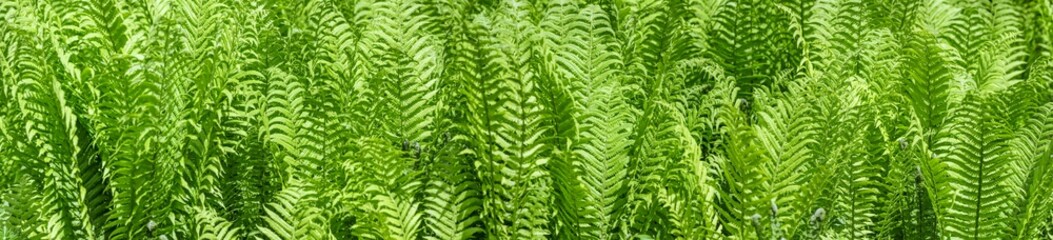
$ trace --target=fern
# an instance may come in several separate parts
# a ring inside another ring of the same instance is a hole
[[[1050,170],[1050,144],[1047,137],[1050,133],[1049,114],[1049,103],[1040,107],[1038,111],[1028,122],[1023,135],[1013,141],[1014,149],[1011,153],[1014,157],[1009,171],[1028,171],[1027,175],[1020,172],[1010,175],[1008,181],[1015,186],[1020,186],[1018,192],[1010,193],[1016,201],[1014,213],[1017,216],[1011,227],[1016,233],[1009,233],[1017,238],[1027,238],[1036,236],[1040,225],[1047,224],[1040,221],[1050,213],[1047,201],[1049,195],[1053,194],[1046,183],[1046,178],[1039,178]]]
[[[428,228],[434,235],[424,237],[430,239],[470,239],[482,230],[475,224],[480,220],[477,214],[481,207],[480,202],[477,179],[472,176],[467,164],[463,164],[463,160],[452,150],[462,145],[464,141],[447,141],[440,144],[445,146],[436,154],[435,161],[453,161],[436,164],[431,181],[424,190],[427,194],[423,204],[423,212],[429,217],[424,220]]]
[[[728,75],[738,80],[745,96],[749,97],[754,88],[770,85],[773,81],[772,77],[800,63],[798,54],[794,53],[799,46],[793,38],[794,32],[804,32],[805,28],[793,31],[788,28],[775,25],[787,19],[786,12],[795,12],[781,10],[775,2],[746,0],[748,1],[726,1],[722,6],[723,10],[715,16],[716,25],[711,42],[707,54],[728,71]],[[791,7],[800,9],[797,13],[808,8],[799,5]],[[800,14],[794,14],[800,19]],[[799,1],[803,3],[808,1]]]
[[[391,3],[378,3],[372,10],[376,15],[375,24],[379,29],[371,29],[364,33],[379,37],[375,42],[379,57],[377,78],[382,81],[378,85],[384,96],[392,101],[390,109],[378,109],[384,112],[400,112],[398,116],[392,119],[395,125],[388,128],[393,138],[415,142],[419,142],[432,137],[430,126],[434,120],[434,104],[428,101],[436,97],[437,76],[442,70],[439,63],[439,56],[431,42],[427,27],[428,23],[427,15],[418,12],[422,6],[412,1],[398,1]]]
[[[800,189],[805,174],[798,174],[802,167],[814,157],[808,146],[814,144],[815,124],[814,119],[808,116],[810,109],[792,104],[806,102],[802,96],[790,96],[784,101],[778,101],[768,105],[761,94],[754,93],[758,100],[758,114],[759,122],[754,126],[757,138],[755,144],[761,148],[762,161],[765,167],[765,175],[772,177],[764,185],[766,189],[762,196],[771,203],[773,209],[778,206],[779,210],[772,210],[770,214],[773,224],[771,238],[776,238],[784,234],[785,229],[774,226],[790,222],[792,218],[786,218],[786,212],[791,216],[803,216],[812,211],[811,208],[799,209],[791,203],[798,202],[808,202],[797,198],[806,196],[799,196],[793,193]],[[789,94],[800,94],[801,89],[793,89]]]
[[[264,221],[266,224],[258,229],[265,238],[272,239],[331,239],[325,230],[324,221],[321,217],[321,209],[311,207],[314,196],[317,193],[302,190],[296,185],[300,184],[294,179],[292,183],[275,196],[275,201],[268,204]]]
[[[948,169],[955,190],[952,202],[943,220],[948,228],[946,234],[953,237],[986,238],[1001,238],[1005,232],[1005,227],[999,216],[1008,199],[1007,192],[997,186],[1002,184],[1006,178],[1008,151],[1005,127],[985,116],[984,112],[992,110],[983,105],[983,96],[970,95],[965,99],[962,107],[959,111],[961,122],[955,124],[956,135],[962,136],[954,146],[954,150],[948,158],[949,162]]]
[[[220,217],[217,213],[207,209],[198,208],[195,214],[195,221],[197,221],[199,225],[193,231],[197,233],[196,236],[200,239],[211,239],[215,240],[228,239],[234,239],[238,234],[239,228],[234,227],[232,223]]]
[[[549,131],[543,140],[546,145],[543,154],[550,157],[552,163],[549,169],[552,174],[556,213],[561,229],[553,234],[556,238],[577,238],[582,235],[578,232],[579,224],[580,194],[584,191],[578,183],[574,167],[580,160],[573,156],[571,147],[579,141],[579,124],[576,116],[580,111],[575,104],[576,94],[582,86],[576,81],[583,78],[585,65],[581,56],[587,51],[583,35],[590,30],[580,12],[579,7],[568,1],[554,1],[548,7],[544,17],[538,25],[538,40],[544,47],[536,53],[543,61],[535,67],[539,75],[537,96],[544,113],[541,123]]]
[[[1045,239],[1053,236],[1050,170],[1051,33],[1053,6],[1049,1],[879,0],[597,0],[512,0],[208,1],[0,0],[0,239],[36,239]]]
[[[713,161],[719,164],[721,182],[719,187],[721,191],[716,201],[720,211],[721,223],[731,236],[738,238],[763,237],[759,235],[753,235],[760,229],[754,229],[750,218],[761,210],[765,203],[763,197],[763,183],[768,177],[767,172],[759,168],[750,167],[762,164],[760,154],[753,142],[756,136],[741,108],[745,107],[743,101],[738,101],[737,88],[733,86],[733,82],[726,81],[718,83],[714,92],[721,101],[717,117],[719,122],[723,127],[726,137],[722,140],[723,152]]]
[[[920,201],[932,204],[932,209],[921,208],[919,214],[923,219],[930,217],[940,219],[945,213],[939,208],[951,200],[952,189],[945,185],[948,180],[942,161],[946,156],[946,142],[940,142],[938,135],[943,134],[950,107],[953,100],[952,95],[955,90],[953,82],[953,69],[945,59],[935,35],[939,33],[953,11],[937,2],[931,2],[926,14],[926,19],[919,35],[910,41],[910,59],[906,64],[910,69],[907,75],[909,80],[904,86],[912,109],[912,125],[916,125],[916,132],[922,136],[917,139],[922,145],[922,151],[918,153],[917,160],[923,182],[920,187],[924,187],[925,200]],[[918,224],[933,224],[938,223],[928,220],[920,220]],[[944,226],[934,226],[941,230]]]
[[[494,168],[488,169],[499,176],[491,179],[497,186],[491,198],[486,199],[483,211],[506,223],[488,224],[490,236],[515,236],[519,238],[537,239],[552,233],[543,228],[549,222],[547,209],[543,207],[549,200],[547,194],[551,187],[548,174],[543,168],[550,159],[540,154],[543,145],[539,140],[544,132],[540,126],[539,110],[537,97],[534,91],[536,70],[532,69],[529,63],[532,53],[529,47],[534,43],[534,28],[525,21],[530,5],[517,1],[504,1],[500,8],[502,12],[493,18],[493,35],[489,36],[489,60],[486,64],[496,73],[487,74],[498,80],[496,88],[503,89],[495,97],[499,113],[494,116],[493,140],[490,161]]]

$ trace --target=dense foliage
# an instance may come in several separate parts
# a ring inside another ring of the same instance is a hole
[[[1053,238],[1053,1],[1049,0],[367,0],[258,1],[206,0],[0,0],[0,239],[1049,239]]]

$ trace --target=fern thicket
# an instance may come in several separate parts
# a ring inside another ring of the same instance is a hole
[[[532,0],[454,1],[408,0],[212,1],[0,0],[0,239],[1053,239],[1053,49],[1053,1],[878,0],[641,0],[628,1]]]

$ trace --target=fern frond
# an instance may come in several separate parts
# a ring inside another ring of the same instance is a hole
[[[701,158],[697,144],[688,131],[684,120],[683,111],[672,104],[664,102],[655,102],[652,112],[644,112],[637,124],[634,134],[637,139],[630,148],[629,177],[634,180],[628,182],[627,206],[629,211],[630,231],[659,238],[681,235],[690,235],[698,228],[694,225],[702,223],[693,221],[683,221],[687,212],[703,209],[695,204],[706,204],[701,202],[680,202],[680,195],[699,190],[698,180],[694,174],[697,161]],[[653,218],[648,216],[669,216],[660,218]]]
[[[417,239],[422,222],[422,213],[418,211],[420,204],[416,202],[415,196],[419,193],[422,184],[418,179],[421,173],[412,169],[412,158],[399,153],[392,145],[376,139],[363,139],[356,142],[358,159],[356,161],[363,163],[368,175],[362,180],[365,185],[363,195],[364,205],[360,206],[369,220],[362,223],[370,230],[370,237],[385,239]]]
[[[791,226],[774,227],[792,222],[792,219],[802,219],[794,216],[805,216],[814,210],[809,206],[797,206],[793,203],[808,202],[798,198],[807,198],[816,196],[798,195],[806,174],[800,174],[801,168],[810,162],[814,162],[814,157],[809,145],[816,144],[817,135],[815,119],[811,117],[811,109],[804,105],[794,105],[806,102],[802,89],[795,89],[791,85],[791,91],[787,94],[785,99],[774,100],[769,107],[763,94],[755,93],[758,107],[757,112],[758,122],[754,127],[756,134],[756,144],[760,147],[766,174],[771,177],[769,182],[765,184],[765,199],[778,206],[780,210],[766,215],[778,223],[773,223],[771,238],[777,238],[784,234],[795,234],[791,232],[785,233]]]
[[[299,118],[303,109],[303,96],[304,92],[303,85],[295,80],[293,76],[280,69],[272,68],[267,70],[269,75],[267,98],[264,109],[265,131],[262,131],[264,142],[271,145],[274,152],[278,169],[282,169],[286,172],[280,179],[286,181],[295,173],[295,169],[299,164],[296,158],[299,154],[299,149],[297,138]]]
[[[530,63],[533,53],[530,47],[535,43],[536,29],[526,20],[532,5],[516,0],[509,0],[502,3],[499,14],[495,17],[489,39],[487,65],[494,71],[488,74],[498,80],[497,87],[503,90],[496,96],[498,113],[493,131],[492,156],[491,161],[497,168],[489,169],[500,176],[494,179],[498,187],[483,209],[504,223],[489,225],[492,236],[517,236],[517,238],[538,239],[550,234],[546,227],[549,221],[548,209],[544,206],[549,202],[550,178],[545,168],[550,158],[540,153],[545,147],[540,138],[548,131],[540,126],[540,107],[535,90],[537,82],[537,73]]]
[[[0,0],[0,239],[737,239],[1043,239],[1053,237],[1052,137],[1053,64],[1053,1],[987,0],[376,0],[237,1],[169,0]]]
[[[583,84],[578,80],[584,78],[587,59],[582,59],[588,47],[583,39],[590,29],[578,5],[568,1],[554,1],[537,8],[547,8],[538,26],[538,42],[541,46],[537,53],[538,62],[535,67],[538,75],[537,94],[542,113],[541,123],[548,131],[541,141],[547,145],[541,152],[552,160],[549,169],[552,175],[556,217],[560,228],[552,234],[557,238],[581,238],[581,220],[580,213],[582,194],[585,191],[577,180],[579,176],[575,171],[575,167],[581,160],[574,156],[571,148],[579,141],[580,121],[577,117],[581,111],[575,103]]]
[[[747,102],[739,100],[738,89],[733,81],[717,82],[712,94],[719,100],[717,119],[722,128],[723,139],[720,145],[724,151],[717,155],[713,161],[719,166],[720,171],[718,188],[719,193],[715,201],[720,215],[720,223],[731,237],[740,239],[759,238],[763,236],[756,235],[750,218],[761,209],[765,204],[763,184],[770,176],[761,168],[753,167],[764,164],[759,148],[755,142],[756,134],[742,109]]]
[[[770,78],[801,64],[799,46],[793,35],[802,30],[792,29],[779,24],[788,24],[790,19],[786,13],[795,11],[783,11],[775,2],[763,1],[736,1],[730,0],[721,5],[722,10],[714,18],[717,25],[713,30],[710,47],[706,52],[707,56],[718,62],[727,72],[729,77],[737,79],[746,99],[750,99],[750,95],[754,88],[768,86],[774,81]]]
[[[452,239],[461,240],[474,238],[483,230],[476,225],[480,220],[479,213],[481,206],[480,194],[478,190],[478,181],[470,170],[469,165],[465,164],[464,159],[455,153],[464,141],[448,141],[441,143],[443,147],[435,156],[434,170],[432,180],[423,188],[426,195],[423,204],[423,212],[428,217],[424,219],[427,227],[433,235],[423,237],[427,239]]]
[[[275,195],[275,200],[267,205],[264,221],[266,225],[258,226],[258,231],[265,237],[272,240],[283,239],[333,239],[326,230],[324,218],[322,210],[313,206],[314,197],[317,193],[307,190],[302,189],[299,185],[300,183],[294,179],[290,186],[286,186],[282,191]]]
[[[493,41],[488,34],[493,24],[489,16],[478,14],[468,27],[465,39],[459,43],[455,52],[456,57],[452,66],[453,71],[452,75],[462,87],[460,95],[464,97],[465,119],[459,126],[467,132],[466,137],[469,144],[460,155],[473,160],[472,165],[479,180],[480,190],[484,193],[505,191],[501,174],[503,166],[499,155],[494,154],[500,149],[495,144],[498,137],[496,130],[502,117],[500,110],[505,98],[500,95],[503,90],[497,77],[499,65],[491,64],[489,59],[496,57]],[[483,217],[480,218],[486,234],[502,234],[505,216],[500,213],[500,199],[482,198],[483,208],[480,212]]]
[[[1011,234],[1017,238],[1034,238],[1039,236],[1042,226],[1051,224],[1041,219],[1048,219],[1053,205],[1049,199],[1053,199],[1053,189],[1048,176],[1053,169],[1053,145],[1050,141],[1053,129],[1053,105],[1047,103],[1037,108],[1035,114],[1030,118],[1018,137],[1012,141],[1013,148],[1010,153],[1013,157],[1011,162],[1008,187],[1012,190],[1011,196],[1014,201],[1010,203],[1013,209],[1012,222],[1010,227],[1014,230]]]
[[[947,174],[944,160],[947,156],[947,142],[939,141],[941,135],[947,134],[944,128],[947,124],[951,107],[957,101],[955,95],[959,90],[954,82],[955,70],[946,56],[946,52],[937,38],[949,23],[956,12],[939,1],[929,1],[921,18],[918,35],[909,41],[906,66],[909,70],[905,73],[908,81],[904,84],[905,96],[911,106],[911,110],[913,131],[920,135],[917,140],[922,146],[917,158],[922,184],[925,202],[930,203],[933,211],[930,216],[927,209],[919,209],[919,215],[924,214],[920,219],[942,219],[946,212],[942,207],[952,201],[952,190],[947,184],[950,178]],[[926,224],[936,224],[937,229],[944,229],[943,222],[935,222],[926,220]]]
[[[472,13],[478,5],[464,1],[445,1],[436,4],[438,15],[435,21],[445,28],[443,33],[434,35],[442,44],[443,49],[442,62],[443,68],[437,103],[441,103],[436,110],[438,117],[435,122],[436,135],[429,165],[426,169],[428,178],[423,189],[425,196],[422,201],[422,209],[426,231],[422,234],[425,239],[474,239],[482,236],[482,194],[483,184],[473,166],[473,162],[487,156],[473,152],[478,143],[477,139],[486,137],[472,134],[480,129],[477,124],[487,119],[474,110],[487,109],[480,99],[487,99],[481,92],[488,90],[479,83],[485,81],[480,74],[482,59],[480,42],[482,34],[478,25],[472,24]]]
[[[943,57],[943,52],[934,36],[925,34],[910,43],[907,64],[910,69],[907,74],[908,82],[904,87],[911,105],[911,109],[915,116],[918,126],[926,134],[925,141],[930,144],[935,143],[932,138],[933,132],[940,129],[945,123],[952,99],[952,94],[957,91],[953,78],[954,70]]]
[[[953,129],[956,137],[947,160],[948,177],[952,180],[948,183],[955,189],[950,205],[941,206],[947,208],[940,220],[947,228],[944,233],[950,237],[981,239],[996,239],[1003,238],[1007,232],[1007,224],[1003,219],[1003,213],[1009,205],[1008,191],[1000,186],[1006,182],[1009,157],[1008,130],[1003,123],[990,117],[989,112],[999,111],[986,103],[985,95],[970,94],[966,97],[961,108],[957,110]]]
[[[197,238],[202,239],[216,240],[235,239],[238,235],[239,228],[235,227],[232,222],[226,220],[219,216],[214,210],[196,207],[194,208],[195,214],[195,220],[198,224],[193,231],[196,233]]]
[[[586,130],[582,133],[583,144],[576,146],[575,152],[582,159],[579,168],[584,178],[583,184],[586,190],[583,202],[590,203],[580,210],[584,224],[585,235],[601,239],[613,238],[611,231],[619,224],[617,218],[621,212],[621,206],[625,204],[622,200],[626,185],[624,180],[627,176],[628,148],[632,143],[626,140],[629,136],[628,127],[632,120],[628,107],[620,100],[618,87],[604,87],[596,90],[591,96],[597,100],[589,105],[589,110],[583,123]]]
[[[34,47],[21,48],[16,51],[23,53],[15,56],[14,67],[16,81],[8,91],[13,94],[18,111],[19,129],[26,139],[19,142],[28,146],[21,168],[31,172],[31,180],[42,195],[38,200],[43,202],[38,214],[49,217],[45,233],[51,238],[94,238],[102,234],[101,226],[95,226],[104,215],[96,210],[91,209],[90,202],[101,200],[87,193],[101,193],[99,177],[97,170],[84,168],[97,164],[89,147],[85,131],[74,111],[65,86],[60,82],[79,80],[79,73],[69,60],[70,54],[54,35],[49,37],[44,32],[58,27],[46,22],[32,22],[36,28],[25,40],[37,41]],[[45,9],[42,21],[53,13]],[[59,63],[63,68],[56,68]]]
[[[571,194],[577,199],[567,199],[576,202],[570,210],[579,215],[572,222],[572,228],[580,230],[578,237],[609,239],[615,237],[613,230],[619,223],[618,217],[622,214],[621,208],[625,203],[622,197],[625,192],[627,172],[630,125],[632,121],[632,112],[622,95],[625,91],[617,77],[619,72],[616,67],[619,57],[613,50],[608,41],[613,35],[608,18],[604,12],[596,6],[590,5],[582,9],[583,20],[580,47],[591,46],[591,51],[584,50],[575,52],[581,61],[569,68],[581,68],[566,74],[584,80],[583,90],[574,97],[579,100],[576,106],[585,110],[574,117],[580,122],[580,142],[573,143],[572,150],[575,158],[571,183],[583,191]]]
[[[439,48],[433,44],[433,39],[430,35],[430,29],[425,29],[430,21],[427,14],[421,13],[423,6],[415,1],[405,1],[385,2],[377,3],[371,10],[376,16],[372,25],[377,29],[367,29],[365,34],[373,35],[378,38],[372,47],[377,51],[377,71],[375,77],[379,82],[375,85],[389,103],[388,109],[377,109],[384,112],[398,112],[398,115],[385,122],[396,124],[388,127],[389,136],[403,141],[420,142],[432,137],[432,132],[430,128],[434,121],[435,107],[436,103],[431,101],[436,97],[439,80],[438,76],[442,70],[440,60]],[[432,147],[425,144],[425,148]]]
[[[261,6],[241,5],[233,5],[234,10],[247,13],[238,20],[241,24],[234,37],[238,42],[233,65],[229,76],[231,82],[229,87],[233,88],[229,106],[224,112],[227,118],[224,124],[224,135],[232,141],[223,144],[225,154],[222,168],[226,171],[221,187],[225,211],[221,212],[219,216],[233,222],[233,228],[244,229],[254,229],[260,222],[270,194],[277,192],[277,185],[282,184],[270,177],[274,166],[268,163],[270,153],[261,142],[259,132],[266,128],[263,120],[261,108],[265,107],[265,95],[268,87],[265,62],[269,47],[279,44],[275,39],[276,31],[272,23],[265,18],[271,13]],[[238,231],[242,238],[254,231]]]

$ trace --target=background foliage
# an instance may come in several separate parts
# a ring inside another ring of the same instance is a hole
[[[247,1],[167,0],[0,0],[0,239],[1049,239],[1053,238],[1053,62],[1053,2],[1046,0],[535,0]]]

